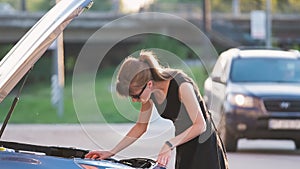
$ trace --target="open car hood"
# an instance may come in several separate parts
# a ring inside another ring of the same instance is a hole
[[[15,86],[44,53],[52,43],[71,21],[82,12],[85,8],[89,8],[92,4],[92,0],[62,0],[56,5],[48,12],[29,30],[0,62],[0,103],[6,97]]]

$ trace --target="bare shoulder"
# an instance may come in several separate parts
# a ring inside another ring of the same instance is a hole
[[[193,91],[194,90],[193,85],[189,82],[183,82],[179,87],[179,92],[184,92]]]
[[[191,83],[187,82],[184,82],[179,86],[178,93],[179,91],[178,95],[179,93],[179,98],[182,102],[182,100],[187,100],[185,99],[194,95],[194,91],[193,86]]]

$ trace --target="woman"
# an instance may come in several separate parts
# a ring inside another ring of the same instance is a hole
[[[117,82],[116,86],[118,94],[131,97],[132,101],[137,102],[141,102],[141,111],[137,122],[122,140],[110,151],[92,151],[87,154],[85,158],[104,159],[111,157],[131,144],[146,132],[153,106],[155,105],[161,117],[172,120],[175,127],[175,137],[165,142],[162,146],[157,158],[157,162],[163,166],[167,165],[171,157],[171,152],[176,147],[176,169],[223,169],[227,168],[227,159],[223,148],[214,130],[211,129],[211,119],[206,109],[202,98],[197,87],[191,78],[180,70],[168,68],[164,68],[160,66],[154,54],[150,51],[141,51],[139,58],[128,57],[123,63],[119,70]]]

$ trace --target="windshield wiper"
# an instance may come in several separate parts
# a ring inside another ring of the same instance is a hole
[[[2,125],[0,132],[0,140],[2,136],[6,127],[11,116],[13,112],[15,107],[16,107],[17,102],[19,101],[19,97],[24,86],[26,81],[27,81],[29,74],[31,70],[30,68],[29,70],[26,74],[22,83],[22,84],[19,89],[13,101],[9,111],[7,114],[5,119]]]

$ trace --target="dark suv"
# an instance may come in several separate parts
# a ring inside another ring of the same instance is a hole
[[[218,125],[219,131],[226,147],[228,151],[236,151],[238,138],[261,139],[291,139],[295,141],[296,148],[300,149],[300,55],[299,51],[293,50],[288,51],[268,49],[250,49],[234,48],[226,51],[221,54],[218,59],[211,74],[204,84],[204,97],[208,107]]]

